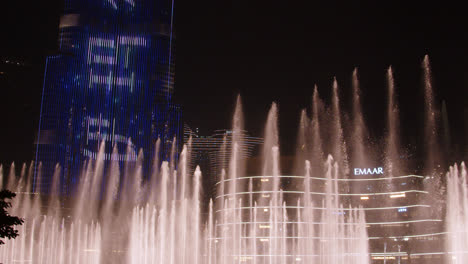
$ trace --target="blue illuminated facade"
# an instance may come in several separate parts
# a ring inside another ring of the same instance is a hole
[[[61,176],[61,190],[65,195],[71,192],[79,179],[79,174],[85,161],[96,159],[99,146],[103,140],[106,144],[105,160],[116,159],[122,162],[135,161],[138,151],[143,150],[146,169],[150,169],[150,164],[154,157],[155,143],[159,137],[162,143],[159,160],[168,160],[174,137],[179,138],[180,108],[172,102],[174,86],[174,71],[173,2],[165,0],[65,0],[64,13],[60,20],[59,31],[59,55],[47,57],[42,100],[40,125],[37,143],[36,160],[42,164],[42,168],[37,167],[35,175],[35,190],[48,191],[52,182],[52,176],[55,165],[59,163],[62,167]],[[112,155],[113,146],[117,146],[119,155]]]

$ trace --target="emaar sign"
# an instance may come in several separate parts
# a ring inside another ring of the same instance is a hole
[[[383,167],[377,167],[375,168],[354,168],[354,175],[382,175],[384,174],[383,169]]]

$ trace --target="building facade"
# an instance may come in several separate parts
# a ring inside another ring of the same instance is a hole
[[[190,171],[194,172],[195,166],[199,166],[203,174],[204,184],[207,188],[211,188],[205,193],[209,196],[211,196],[216,192],[215,184],[220,178],[223,169],[228,171],[229,161],[231,157],[231,149],[233,138],[233,131],[224,129],[215,131],[211,136],[200,136],[197,129],[193,130],[186,124],[184,124],[184,144],[189,145],[190,154],[189,161],[190,167]],[[240,151],[241,157],[244,161],[256,155],[259,147],[263,144],[263,139],[249,135],[247,131],[243,130],[242,129],[240,139],[241,144]]]
[[[174,86],[174,59],[173,4],[170,0],[160,1],[108,0],[66,0],[59,27],[59,54],[47,58],[43,89],[40,124],[37,140],[36,158],[37,164],[34,189],[46,192],[50,189],[51,177],[56,163],[61,164],[61,193],[70,193],[79,179],[78,175],[85,161],[96,159],[99,147],[105,142],[104,160],[117,159],[122,162],[135,162],[139,150],[143,152],[145,166],[148,170],[154,157],[154,150],[157,139],[161,140],[160,160],[168,159],[173,139],[179,136],[180,108],[172,102]],[[115,146],[118,150],[118,156],[111,155]]]
[[[448,256],[444,246],[448,234],[444,231],[444,221],[441,213],[437,211],[428,191],[421,187],[424,181],[431,180],[426,177],[417,175],[406,175],[388,178],[383,173],[378,175],[363,175],[359,177],[343,179],[330,179],[319,177],[310,177],[310,192],[314,217],[312,221],[316,233],[325,224],[323,214],[327,198],[326,185],[335,185],[338,191],[331,196],[336,194],[343,205],[342,209],[336,208],[327,208],[345,215],[351,214],[353,208],[362,208],[365,216],[367,231],[369,238],[369,251],[371,263],[376,264],[384,263],[388,264],[419,263],[423,264],[442,263]],[[237,210],[242,210],[245,215],[252,214],[252,210],[257,210],[255,219],[272,219],[272,211],[268,201],[274,196],[274,192],[270,189],[262,187],[267,183],[273,181],[274,176],[247,176],[236,179],[238,186],[245,186],[237,193],[236,198],[244,201],[248,201],[253,198],[258,202],[258,206],[252,207],[252,202],[238,206]],[[285,201],[297,201],[303,199],[305,192],[306,176],[291,176],[281,175],[280,179],[282,188],[281,193]],[[268,239],[271,226],[260,221],[252,222],[252,218],[244,217],[242,223],[245,230],[257,229],[258,234],[257,243],[270,247]],[[303,204],[286,206],[291,217],[288,221],[288,226],[305,226],[304,220],[298,220],[295,211],[304,209]],[[318,234],[311,243],[320,248],[326,247],[326,240]],[[294,232],[286,238],[290,244],[298,244],[302,237]],[[303,263],[304,256],[291,254],[289,258],[297,263]],[[252,263],[253,259],[261,259],[261,254],[257,256],[247,254],[245,262]],[[229,180],[220,180],[216,185],[228,188]],[[223,199],[227,195],[217,195],[215,200],[217,204],[223,203]],[[217,219],[223,219],[223,210],[217,210]],[[261,205],[261,199],[267,199],[262,203],[267,206]],[[221,234],[217,239],[224,239]],[[253,185],[252,189],[244,188]],[[221,223],[218,228],[225,227]],[[246,240],[252,239],[248,235]],[[230,224],[236,223],[235,219]]]
[[[312,171],[310,176],[298,175],[266,175],[250,174],[237,178],[235,193],[227,191],[232,185],[232,179],[219,179],[216,184],[219,191],[215,198],[215,202],[218,206],[215,211],[216,219],[228,219],[217,224],[218,234],[217,239],[223,240],[232,235],[225,231],[226,226],[233,228],[240,225],[242,230],[250,230],[244,235],[246,244],[251,243],[253,236],[258,250],[255,254],[250,253],[234,255],[245,258],[245,263],[251,263],[264,257],[269,248],[275,246],[272,238],[277,236],[272,219],[279,219],[277,224],[288,229],[287,236],[279,235],[292,247],[287,255],[291,263],[307,263],[307,255],[299,250],[302,240],[307,240],[307,245],[314,249],[309,255],[318,259],[331,238],[327,238],[326,227],[334,215],[343,215],[345,220],[351,217],[355,208],[362,208],[368,237],[368,246],[370,262],[375,264],[432,263],[443,263],[448,257],[446,246],[447,233],[445,229],[444,212],[445,208],[441,192],[433,189],[440,187],[435,176],[423,176],[411,174],[390,177],[384,167],[351,167],[348,177],[330,176]],[[271,204],[274,196],[281,197],[281,202],[285,202],[283,209],[287,212],[288,218],[285,222]],[[338,243],[342,241],[349,241],[350,237],[337,233],[332,237]],[[225,207],[227,201],[232,201],[233,197],[243,203]],[[235,219],[228,213],[240,211],[241,218]],[[278,180],[279,187],[275,190],[271,184]],[[312,226],[311,234],[306,232],[308,225]],[[259,244],[266,249],[262,254]],[[330,227],[338,230],[338,225]],[[338,256],[341,252],[333,252]]]

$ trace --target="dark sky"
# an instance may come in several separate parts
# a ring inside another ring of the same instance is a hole
[[[260,136],[271,101],[278,101],[280,110],[280,129],[283,151],[292,152],[300,109],[310,105],[313,85],[318,84],[320,93],[328,102],[332,78],[336,76],[342,88],[344,106],[349,105],[350,78],[354,67],[359,68],[367,120],[378,134],[384,124],[385,88],[385,73],[388,66],[393,65],[404,117],[415,137],[421,132],[416,130],[419,123],[414,121],[422,110],[421,69],[420,64],[425,54],[429,54],[433,67],[435,86],[439,100],[448,100],[449,113],[460,112],[466,105],[468,49],[464,15],[461,7],[412,3],[399,6],[392,1],[367,3],[363,1],[342,1],[346,3],[332,4],[328,1],[250,1],[246,0],[228,1],[178,1],[176,19],[178,28],[177,49],[177,82],[176,95],[184,107],[184,116],[191,126],[199,126],[202,132],[208,134],[213,129],[229,126],[235,95],[239,92],[243,98],[248,131]],[[462,124],[461,116],[455,116],[451,118]]]
[[[408,124],[407,129],[417,138],[419,123],[414,120],[422,110],[421,71],[420,64],[425,54],[429,54],[432,63],[437,99],[447,101],[453,134],[465,140],[462,110],[467,107],[468,67],[468,45],[463,7],[454,5],[405,4],[400,6],[390,1],[345,1],[326,5],[313,1],[283,1],[277,4],[273,1],[253,0],[206,0],[202,1],[176,0],[176,81],[175,100],[182,105],[184,119],[191,127],[199,127],[202,134],[209,135],[213,130],[229,127],[236,95],[240,93],[243,98],[247,129],[256,136],[261,135],[268,109],[272,101],[278,102],[280,110],[280,130],[284,152],[292,152],[300,109],[310,105],[313,85],[318,84],[321,95],[328,103],[332,78],[336,76],[342,88],[344,108],[349,105],[349,90],[351,74],[354,67],[359,67],[366,118],[377,135],[383,126],[385,97],[385,72],[388,65],[393,65],[404,119]],[[45,56],[55,52],[61,1],[56,0],[42,1],[10,1],[1,8],[0,22],[2,26],[0,58],[14,58],[28,62],[29,66],[22,68],[12,82],[0,81],[2,93],[0,107],[0,162],[23,161],[32,159],[34,137],[37,129]]]

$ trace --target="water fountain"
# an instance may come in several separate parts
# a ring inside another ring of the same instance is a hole
[[[331,105],[327,108],[314,87],[311,116],[307,117],[307,111],[302,111],[294,169],[295,175],[283,175],[280,166],[278,119],[278,107],[273,102],[267,118],[261,168],[258,175],[246,175],[246,161],[241,156],[242,137],[236,137],[243,128],[242,106],[239,97],[233,118],[232,141],[230,149],[230,164],[220,173],[215,197],[209,204],[207,212],[203,212],[201,179],[203,172],[198,168],[190,172],[190,143],[182,149],[178,166],[155,160],[152,175],[142,175],[143,155],[128,148],[126,154],[137,156],[136,160],[123,165],[117,160],[118,151],[115,147],[110,162],[104,159],[105,143],[102,143],[97,158],[85,163],[74,198],[60,196],[59,178],[61,167],[57,165],[52,182],[51,195],[42,195],[40,190],[32,191],[33,164],[23,166],[18,177],[13,164],[4,180],[4,169],[0,165],[0,183],[17,193],[11,213],[27,218],[19,230],[21,236],[0,247],[0,263],[127,263],[214,264],[237,263],[273,264],[298,263],[331,264],[351,263],[360,264],[370,263],[369,239],[367,227],[376,223],[366,223],[366,213],[369,208],[352,207],[353,193],[358,193],[357,200],[367,200],[368,196],[359,194],[360,186],[349,186],[351,163],[370,164],[368,134],[362,111],[358,74],[356,69],[352,77],[353,97],[351,126],[352,133],[345,134],[337,80],[333,80]],[[448,247],[452,253],[454,263],[465,263],[468,241],[467,231],[468,225],[468,207],[465,166],[461,165],[460,170],[453,166],[448,175],[448,211],[447,215]],[[390,180],[398,179],[403,167],[396,157],[400,152],[399,114],[392,69],[388,69],[387,76],[388,91],[387,120],[384,166]],[[437,160],[436,127],[437,118],[433,97],[428,58],[424,62],[426,111],[425,130],[428,147],[426,160],[431,162],[427,174],[434,175],[434,164]],[[403,198],[406,193],[394,190],[395,186],[387,184],[383,192],[372,191],[377,195],[387,195]],[[385,207],[401,210],[391,200]],[[401,256],[399,247],[394,256]],[[387,253],[387,243],[381,251]]]
[[[447,241],[447,245],[449,253],[449,263],[457,264],[464,263],[468,261],[468,202],[468,188],[466,168],[463,162],[459,168],[457,165],[452,166],[447,174],[447,188],[448,186],[447,194],[447,229],[449,238]]]
[[[331,156],[322,164],[324,178],[327,182],[326,199],[318,201],[312,200],[310,184],[311,167],[309,161],[304,161],[305,173],[302,177],[305,187],[294,200],[286,199],[289,191],[281,189],[281,177],[279,165],[279,142],[276,105],[274,103],[268,117],[264,149],[263,174],[259,179],[270,179],[254,189],[250,179],[250,186],[241,184],[241,179],[246,178],[242,170],[245,160],[240,158],[238,145],[242,144],[240,137],[234,137],[230,164],[225,173],[223,187],[214,203],[210,202],[208,218],[201,211],[201,172],[198,167],[193,175],[189,175],[187,162],[190,146],[184,146],[177,171],[164,161],[148,180],[142,174],[142,153],[138,155],[137,161],[120,168],[116,157],[112,159],[106,171],[104,157],[105,146],[103,142],[96,160],[90,160],[84,164],[80,182],[75,197],[69,200],[59,195],[59,178],[61,167],[57,165],[54,175],[51,194],[47,196],[31,192],[32,166],[24,165],[18,178],[13,164],[7,180],[7,186],[18,194],[11,213],[25,217],[27,222],[19,228],[21,236],[0,248],[0,262],[67,263],[292,263],[365,263],[369,261],[367,235],[363,212],[359,209],[343,208],[338,198],[337,186],[334,182],[341,172],[337,164]],[[239,99],[234,119],[234,135],[242,129],[242,113]],[[317,205],[325,209],[317,216],[314,209]],[[114,157],[119,153],[114,148]],[[243,196],[248,192],[250,199]]]

